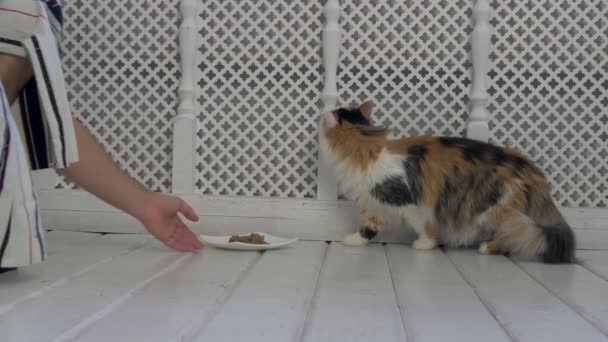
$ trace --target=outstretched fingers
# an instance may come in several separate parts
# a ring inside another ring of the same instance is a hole
[[[180,204],[178,210],[178,211],[191,221],[198,221],[199,217],[198,216],[192,207],[182,200],[180,200]]]
[[[176,221],[173,233],[164,241],[168,246],[173,248],[179,251],[185,252],[189,252],[200,249],[203,245],[194,233],[184,225],[181,221]]]

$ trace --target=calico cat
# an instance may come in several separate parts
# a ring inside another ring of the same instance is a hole
[[[391,140],[386,129],[372,125],[370,118],[373,105],[368,101],[355,108],[340,108],[324,114],[320,137],[321,148],[334,168],[342,192],[361,208],[361,231],[347,237],[344,242],[351,245],[364,245],[382,229],[387,217],[395,216],[414,227],[418,237],[413,246],[417,249],[433,249],[439,242],[452,247],[467,246],[481,242],[479,252],[485,254],[517,254],[529,258],[537,258],[547,263],[569,263],[574,261],[575,241],[573,232],[556,207],[550,195],[550,188],[541,170],[531,161],[516,150],[469,139],[453,137],[416,136]]]

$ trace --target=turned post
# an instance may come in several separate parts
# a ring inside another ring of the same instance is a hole
[[[338,99],[337,82],[337,68],[338,64],[341,40],[341,35],[339,23],[338,23],[341,11],[339,0],[328,0],[324,8],[325,26],[322,33],[323,59],[324,71],[324,86],[321,97],[322,103],[322,113],[336,108]],[[322,151],[319,151],[319,161],[317,183],[317,199],[322,200],[336,200],[338,196],[338,186],[332,170]],[[322,125],[323,117],[320,123]]]
[[[182,0],[180,8],[182,19],[179,30],[179,44],[181,75],[178,93],[180,98],[176,117],[174,122],[173,139],[173,153],[172,188],[174,194],[194,194],[195,147],[197,124],[194,101],[194,81],[193,77],[195,73],[196,33],[195,20],[198,13],[198,0]]]
[[[489,141],[489,130],[488,126],[489,114],[486,107],[488,100],[488,95],[486,89],[487,74],[489,65],[489,59],[491,39],[491,34],[490,19],[491,7],[488,0],[476,0],[473,12],[474,29],[472,33],[472,73],[473,75],[471,97],[470,95],[471,111],[467,124],[466,135],[470,138],[485,141]]]

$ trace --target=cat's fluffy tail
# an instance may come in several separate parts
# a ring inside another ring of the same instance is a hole
[[[572,230],[552,202],[547,202],[540,210],[531,210],[531,212],[525,213],[510,209],[500,212],[494,218],[498,220],[494,223],[497,229],[494,233],[494,242],[485,246],[485,252],[496,252],[491,249],[503,250],[522,255],[527,258],[537,258],[546,263],[571,263],[575,261],[575,238]]]
[[[540,229],[545,240],[545,246],[539,256],[544,263],[571,263],[575,261],[575,237],[573,232],[567,223],[563,222],[559,224],[548,226],[539,226]]]
[[[575,244],[576,244],[574,232],[565,220],[555,205],[552,200],[545,200],[543,210],[532,217],[536,223],[544,239],[544,248],[540,249],[538,255],[543,262],[548,263],[571,263],[575,261]]]

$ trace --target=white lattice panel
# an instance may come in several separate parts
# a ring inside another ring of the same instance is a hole
[[[176,109],[179,68],[177,40],[177,32],[179,21],[178,0],[102,0],[64,0],[65,21],[64,38],[64,66],[69,95],[73,111],[90,129],[125,170],[152,189],[166,191],[171,187],[171,125]],[[59,186],[66,187],[70,186],[61,180]]]
[[[196,92],[200,110],[196,168],[196,192],[207,194],[311,198],[316,192],[318,102],[322,86],[323,74],[321,56],[322,4],[316,0],[293,1],[235,0],[205,0],[201,7],[198,26],[200,27]]]
[[[573,1],[569,0],[533,1],[494,1],[494,13],[492,23],[494,30],[491,58],[490,80],[490,128],[494,139],[501,143],[514,145],[521,148],[538,161],[550,179],[555,197],[560,205],[576,207],[608,207],[608,5],[605,0]]]
[[[342,101],[358,103],[371,98],[376,104],[375,121],[393,129],[393,134],[398,136],[427,134],[462,135],[465,129],[471,80],[470,43],[472,1],[454,0],[392,0],[388,1],[374,0],[346,0],[342,2],[343,47],[338,72],[338,88]]]

